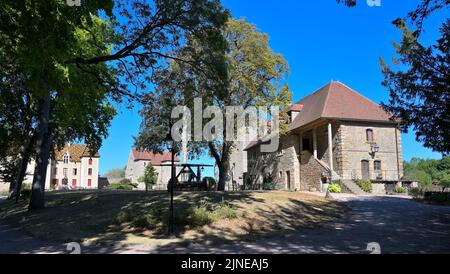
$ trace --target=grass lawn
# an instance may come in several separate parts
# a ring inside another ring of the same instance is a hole
[[[150,192],[101,190],[103,191],[87,191],[53,192],[46,193],[46,209],[27,213],[27,201],[22,201],[16,206],[11,200],[0,205],[0,220],[18,228],[38,238],[60,242],[75,241],[91,244],[118,245],[135,244],[155,244],[162,245],[172,243],[185,244],[203,242],[210,243],[240,240],[250,241],[257,238],[271,236],[304,228],[311,228],[340,217],[345,209],[341,204],[312,195],[292,192],[267,192],[239,193],[203,192],[175,193],[175,223],[177,235],[176,239],[167,237],[167,223],[169,196],[167,192]]]

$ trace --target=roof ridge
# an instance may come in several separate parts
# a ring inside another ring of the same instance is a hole
[[[382,109],[384,112],[384,109],[383,109],[375,102],[361,93],[360,93],[352,88],[341,82],[337,81],[335,82],[339,84],[340,84],[354,93],[359,96],[368,101],[377,107]]]
[[[335,83],[332,81],[330,81],[328,90],[327,89],[326,97],[324,101],[324,103],[322,107],[322,109],[320,113],[321,118],[324,114],[325,110],[326,109],[329,97],[329,93],[330,94],[332,90],[332,85]]]
[[[324,85],[317,89],[311,93],[302,98],[298,101],[295,103],[292,104],[298,104],[305,99],[311,96],[320,91],[327,86],[328,86],[332,83],[328,83]]]

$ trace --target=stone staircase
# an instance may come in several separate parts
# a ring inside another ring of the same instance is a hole
[[[341,183],[343,187],[344,192],[349,192],[358,195],[363,195],[368,194],[362,190],[353,180],[341,180]]]

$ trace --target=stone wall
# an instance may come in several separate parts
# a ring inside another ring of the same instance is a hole
[[[301,185],[300,190],[305,191],[321,191],[321,182],[324,173],[325,175],[327,172],[326,168],[321,165],[314,157],[309,151],[303,151],[301,157],[300,171],[300,175]]]
[[[403,177],[403,169],[401,153],[401,135],[395,125],[391,124],[348,122],[341,122],[340,129],[341,148],[340,149],[341,167],[340,174],[343,179],[358,179],[362,178],[361,161],[366,159],[369,163],[369,169],[370,179],[374,180],[378,179],[395,181],[399,179],[399,175]],[[366,129],[372,129],[374,134],[374,142],[380,146],[379,152],[374,155],[370,154],[371,143],[366,140]],[[381,161],[381,172],[374,172],[374,161]],[[400,169],[400,174],[397,170]]]
[[[300,190],[300,172],[298,156],[299,154],[299,139],[297,135],[289,135],[280,137],[280,147],[278,152],[268,153],[261,153],[259,145],[248,150],[248,175],[253,184],[263,184],[265,177],[270,177],[273,181],[276,189],[287,190]]]

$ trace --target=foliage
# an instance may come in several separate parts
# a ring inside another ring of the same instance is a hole
[[[450,21],[447,17],[440,28],[440,36],[435,44],[427,47],[418,42],[422,33],[425,19],[434,12],[441,9],[449,9],[450,1],[446,0],[421,0],[415,9],[402,18],[394,19],[393,24],[403,32],[400,44],[394,43],[394,47],[399,57],[392,60],[397,69],[393,69],[384,60],[380,60],[384,80],[382,84],[390,91],[390,101],[382,103],[383,108],[392,113],[394,117],[401,119],[401,127],[405,131],[412,127],[416,132],[416,139],[433,150],[445,154],[450,153],[450,136],[448,130],[450,115],[450,107],[448,103],[450,96],[449,66],[450,58]],[[352,7],[364,0],[337,0],[337,2]],[[408,22],[412,30],[408,28]],[[431,26],[439,25],[435,23]]]
[[[105,174],[104,173],[104,177],[106,177],[110,179],[123,178],[125,178],[125,171],[126,167],[122,168],[114,168],[110,170]]]
[[[107,189],[114,190],[132,190],[137,187],[129,183],[112,183],[107,186]]]
[[[371,193],[373,188],[371,181],[367,180],[357,180],[356,183],[364,192]]]
[[[401,194],[402,193],[406,193],[407,189],[406,191],[406,188],[398,186],[397,186],[394,188],[394,192],[397,193]]]
[[[416,187],[411,189],[410,188],[409,194],[415,199],[419,199],[423,198],[424,192],[422,188]]]
[[[448,156],[438,160],[428,159],[412,158],[409,162],[405,161],[404,165],[404,169],[405,173],[404,179],[419,182],[420,186],[423,187],[434,185],[439,185],[443,187],[450,187],[450,157]]]
[[[210,177],[205,177],[204,176],[203,181],[206,181],[206,184],[208,188],[208,190],[215,190],[216,188],[217,183],[215,179],[216,178]]]
[[[328,191],[331,193],[341,193],[342,191],[341,186],[339,184],[335,183],[331,183],[328,188]]]
[[[425,192],[424,195],[424,200],[430,202],[438,204],[450,204],[450,192]]]
[[[142,176],[137,179],[138,183],[145,183],[145,178],[146,177]]]
[[[23,184],[22,188],[21,189],[21,197],[26,200],[30,199],[31,195],[31,185],[29,184]]]
[[[384,77],[383,85],[389,89],[390,95],[389,102],[381,104],[384,108],[400,119],[403,130],[407,131],[411,126],[416,132],[416,139],[427,147],[444,154],[450,153],[450,135],[448,130],[450,118],[450,106],[447,102],[450,98],[450,72],[449,68],[450,64],[450,19],[443,24],[440,30],[442,36],[435,45],[426,47],[418,42],[418,33],[411,31],[403,24],[397,25],[403,31],[401,45],[394,44],[399,57],[394,60],[394,64],[407,69],[394,71],[383,59],[381,65]]]
[[[160,152],[173,144],[167,142],[167,135],[171,127],[171,111],[175,106],[183,105],[193,109],[194,101],[196,97],[202,98],[202,107],[213,106],[225,111],[225,106],[239,106],[244,108],[263,105],[271,106],[276,105],[283,107],[291,102],[291,93],[288,86],[283,82],[289,71],[287,62],[281,55],[276,53],[270,48],[267,35],[258,31],[255,26],[242,20],[229,20],[223,32],[227,44],[218,44],[212,55],[208,44],[194,36],[189,36],[185,47],[180,50],[177,56],[183,59],[202,60],[200,68],[190,66],[185,63],[171,63],[170,69],[162,72],[155,77],[157,84],[156,93],[147,95],[144,99],[145,104],[141,114],[143,118],[137,143],[137,147]],[[218,190],[224,190],[226,180],[229,175],[229,159],[232,149],[235,145],[233,141],[196,140],[188,143],[192,158],[206,151],[214,158],[219,170]],[[216,132],[214,127],[215,136],[226,136],[226,132]],[[204,124],[220,117],[204,119]]]
[[[151,164],[148,164],[145,169],[144,182],[146,185],[150,185],[151,186],[156,184],[158,180],[158,174],[155,169]]]
[[[181,208],[175,212],[174,220],[177,225],[187,226],[191,228],[199,227],[213,223],[223,219],[234,219],[238,217],[237,211],[231,206],[225,203],[212,204],[205,202],[200,202],[200,206],[193,206],[185,209]],[[121,224],[128,223],[137,228],[154,229],[159,226],[167,223],[167,218],[168,210],[166,205],[159,203],[155,203],[143,214],[137,211],[129,210],[120,211],[116,218],[116,223]]]

